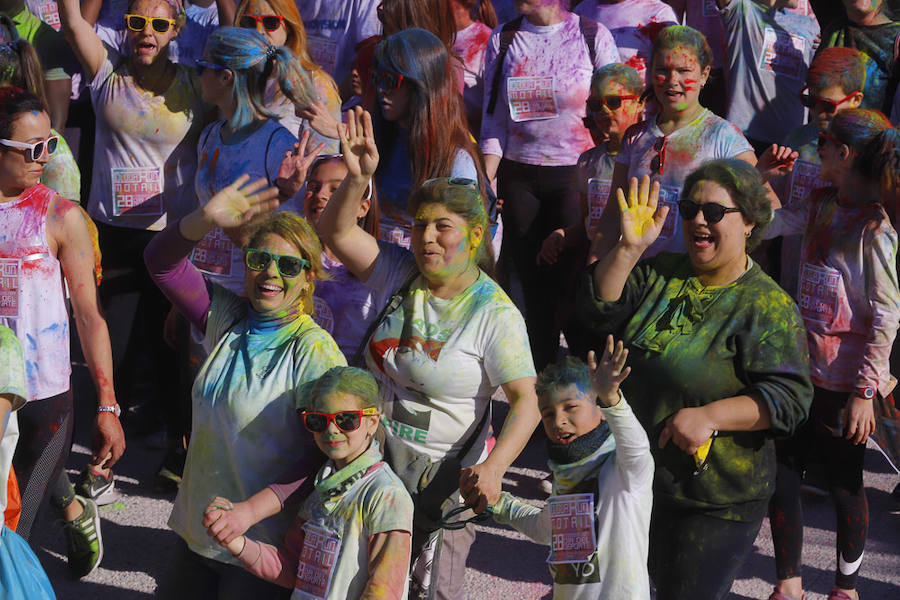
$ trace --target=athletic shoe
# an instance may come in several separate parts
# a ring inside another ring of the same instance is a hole
[[[118,494],[115,488],[113,472],[110,470],[110,476],[106,477],[102,473],[96,472],[87,464],[83,469],[75,486],[77,493],[82,496],[93,500],[99,506],[110,504],[118,498]]]
[[[186,450],[179,445],[171,447],[167,450],[163,460],[154,478],[154,490],[159,493],[176,493],[181,482],[186,458]]]
[[[783,594],[779,591],[777,587],[776,587],[772,594],[769,596],[768,600],[797,600],[790,596]],[[804,594],[800,600],[807,600],[807,596]]]
[[[74,578],[79,579],[91,574],[98,567],[103,556],[103,547],[100,526],[100,517],[96,503],[91,499],[76,495],[74,499],[83,505],[83,513],[73,521],[65,523],[68,551],[68,564],[70,573]]]

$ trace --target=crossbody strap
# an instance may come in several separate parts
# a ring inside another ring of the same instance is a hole
[[[417,269],[395,292],[370,325],[362,339],[361,343],[353,357],[350,364],[354,366],[364,367],[362,359],[366,346],[369,340],[377,328],[384,320],[387,316],[396,310],[405,299],[408,294],[412,283],[419,274]]]
[[[499,94],[499,86],[502,80],[503,65],[506,55],[513,40],[523,21],[524,16],[521,16],[508,22],[504,25],[500,33],[500,41],[496,63],[489,100],[487,107],[487,114],[493,114]]]

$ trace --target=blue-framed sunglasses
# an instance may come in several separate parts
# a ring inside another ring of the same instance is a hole
[[[245,257],[245,264],[247,268],[256,271],[263,271],[267,269],[270,263],[274,260],[279,274],[284,277],[296,277],[305,269],[310,269],[311,266],[308,260],[295,256],[274,254],[267,251],[253,248],[247,248],[244,253]]]

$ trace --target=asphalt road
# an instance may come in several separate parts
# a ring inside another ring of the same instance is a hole
[[[156,597],[157,584],[166,574],[176,535],[166,528],[172,497],[155,494],[151,489],[153,474],[161,458],[163,441],[161,433],[144,438],[129,436],[127,452],[116,468],[116,485],[122,495],[118,501],[101,509],[105,553],[100,568],[82,581],[71,581],[66,571],[64,534],[50,509],[42,510],[31,542],[61,599],[142,599]],[[546,564],[547,550],[504,526],[481,526],[467,565],[466,588],[470,600],[527,599],[550,598],[551,584]],[[863,600],[900,600],[900,507],[889,495],[899,479],[871,444],[866,459],[865,479],[870,506],[870,532],[858,587]],[[804,574],[810,600],[824,600],[832,583],[835,564],[834,535],[834,514],[828,499],[805,495],[806,523],[804,553]],[[764,523],[753,551],[728,597],[735,599],[767,599],[774,581],[773,554],[768,522]],[[536,435],[505,478],[504,488],[538,505],[546,499],[538,484],[547,473],[542,436]],[[76,443],[68,465],[73,477],[88,458],[93,397],[84,393],[80,401],[76,396]],[[495,403],[494,428],[500,427],[507,408],[501,397]],[[84,374],[77,367],[74,374],[76,390],[84,387]]]

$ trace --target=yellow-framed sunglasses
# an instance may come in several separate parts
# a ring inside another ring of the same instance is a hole
[[[170,18],[156,17],[151,17],[135,14],[124,14],[126,26],[131,30],[137,32],[143,32],[149,20],[149,22],[153,30],[158,33],[167,33],[170,29],[176,25],[176,21]]]

